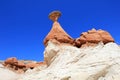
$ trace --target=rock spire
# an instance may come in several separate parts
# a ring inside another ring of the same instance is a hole
[[[46,46],[48,41],[52,39],[53,41],[53,39],[56,40],[61,43],[68,43],[72,44],[73,43],[73,39],[68,35],[60,25],[58,21],[57,22],[58,19],[61,15],[62,14],[58,11],[54,11],[49,14],[49,18],[53,21],[53,25],[51,30],[48,34],[44,40],[44,45]]]

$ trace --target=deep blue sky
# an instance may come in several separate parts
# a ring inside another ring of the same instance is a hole
[[[43,40],[44,38],[50,30],[52,26],[52,21],[48,20],[48,15],[51,11],[55,10],[59,10],[63,13],[59,21],[63,28],[74,38],[75,38],[79,37],[80,33],[84,31],[86,31],[93,28],[106,30],[111,33],[117,43],[120,44],[120,1],[118,0],[0,0],[0,60],[3,60],[9,57],[15,56],[19,59],[32,60],[36,60],[38,61],[43,60],[43,53],[44,49]]]

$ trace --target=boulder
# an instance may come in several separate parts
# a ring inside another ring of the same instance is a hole
[[[12,64],[13,65],[18,63],[17,59],[14,57],[10,58],[9,58],[5,60],[4,64]]]
[[[86,35],[85,34],[86,42],[97,43],[101,41],[102,41],[101,36],[97,33],[91,33]]]
[[[92,30],[87,31],[89,32],[83,32],[80,36],[80,37],[75,40],[74,45],[78,47],[84,46],[88,46],[86,45],[91,46],[92,46],[99,43],[99,42],[103,42],[105,44],[110,42],[114,42],[114,40],[110,34],[111,33],[109,33],[106,31],[102,30],[98,30],[92,29]]]
[[[22,60],[22,61],[17,60],[17,58],[13,57],[11,58],[9,58],[4,61],[3,65],[7,68],[16,72],[21,73],[22,73],[29,69],[29,68],[32,69],[39,66],[43,64],[45,65],[45,62],[37,62],[39,63],[31,61],[27,61],[27,64],[26,61]]]
[[[97,33],[99,33],[100,37],[101,36],[103,43],[114,42],[114,40],[110,34],[111,33],[109,33],[106,31],[102,30],[98,30]]]

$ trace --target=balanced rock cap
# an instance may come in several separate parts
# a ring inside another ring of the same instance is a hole
[[[49,18],[54,22],[58,20],[58,19],[61,15],[61,12],[59,11],[54,11],[49,14]]]

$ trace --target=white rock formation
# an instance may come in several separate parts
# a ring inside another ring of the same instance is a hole
[[[120,48],[117,44],[110,42],[112,43],[108,43],[105,45],[101,43],[100,43],[95,47],[78,48],[73,46],[60,44],[56,44],[50,41],[49,41],[44,53],[45,59],[46,60],[48,65],[49,65],[46,69],[33,71],[28,72],[23,76],[19,79],[17,80],[120,80]]]
[[[5,68],[0,64],[0,80],[15,80],[19,78],[20,76],[20,74],[18,74],[12,71]]]

